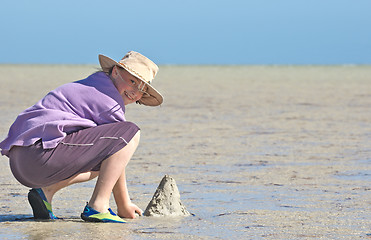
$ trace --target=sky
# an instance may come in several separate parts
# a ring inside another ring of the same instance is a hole
[[[103,54],[119,61],[128,51],[132,50],[140,52],[158,64],[225,64],[232,65],[241,64],[258,65],[262,64],[289,65],[298,65],[371,64],[371,0],[230,0],[226,1],[212,0],[158,0],[154,1],[146,0],[117,1],[109,0],[65,0],[61,1],[45,0],[0,0],[0,63],[53,64],[98,64],[98,54]]]

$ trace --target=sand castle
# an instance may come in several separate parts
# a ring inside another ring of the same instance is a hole
[[[191,214],[186,210],[185,206],[181,203],[179,191],[177,187],[176,183],[174,179],[168,175],[165,175],[161,181],[155,193],[143,214],[145,216],[190,216]]]

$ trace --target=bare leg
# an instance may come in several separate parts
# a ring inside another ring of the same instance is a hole
[[[63,188],[76,183],[85,182],[90,180],[98,176],[99,172],[97,171],[90,171],[92,172],[87,172],[78,174],[70,178],[57,183],[46,187],[43,187],[42,189],[49,203],[51,204],[52,200],[53,197],[56,192]]]
[[[92,196],[89,202],[89,206],[102,213],[107,212],[109,207],[109,203],[110,195],[114,189],[115,197],[116,201],[127,202],[125,201],[130,201],[126,184],[125,173],[125,169],[127,165],[135,151],[139,143],[140,135],[140,131],[138,131],[129,143],[123,148],[102,162],[97,182]],[[121,200],[117,200],[119,197],[118,193],[119,191],[122,198]],[[117,188],[119,182],[120,187],[118,192]],[[124,180],[124,184],[122,183]]]

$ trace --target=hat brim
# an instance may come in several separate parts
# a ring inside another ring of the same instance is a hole
[[[126,67],[120,64],[116,61],[106,56],[100,54],[99,57],[100,66],[104,72],[108,73],[112,67],[117,66],[122,68],[129,72],[132,75],[139,79],[145,83],[147,87],[147,91],[146,91],[149,95],[150,96],[144,95],[138,102],[141,104],[149,106],[157,106],[162,104],[163,100],[163,96],[152,86],[134,72],[129,69],[125,68]]]

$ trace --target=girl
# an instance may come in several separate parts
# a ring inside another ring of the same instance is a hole
[[[131,202],[126,183],[125,169],[138,145],[140,137],[140,131],[138,126],[125,120],[125,104],[138,103],[150,106],[160,105],[163,101],[163,96],[150,85],[158,70],[157,65],[147,58],[139,53],[130,50],[119,63],[103,55],[98,55],[102,71],[93,74],[82,80],[66,84],[52,91],[37,103],[20,114],[10,128],[7,138],[0,143],[1,153],[9,157],[11,171],[17,180],[22,184],[31,188],[28,197],[35,219],[56,219],[52,211],[51,203],[54,195],[57,191],[72,184],[88,181],[98,176],[92,196],[81,214],[81,218],[86,221],[97,222],[126,222],[121,218],[135,218],[135,213],[142,215],[142,210]],[[109,199],[112,192],[117,206],[117,216],[109,207]]]

